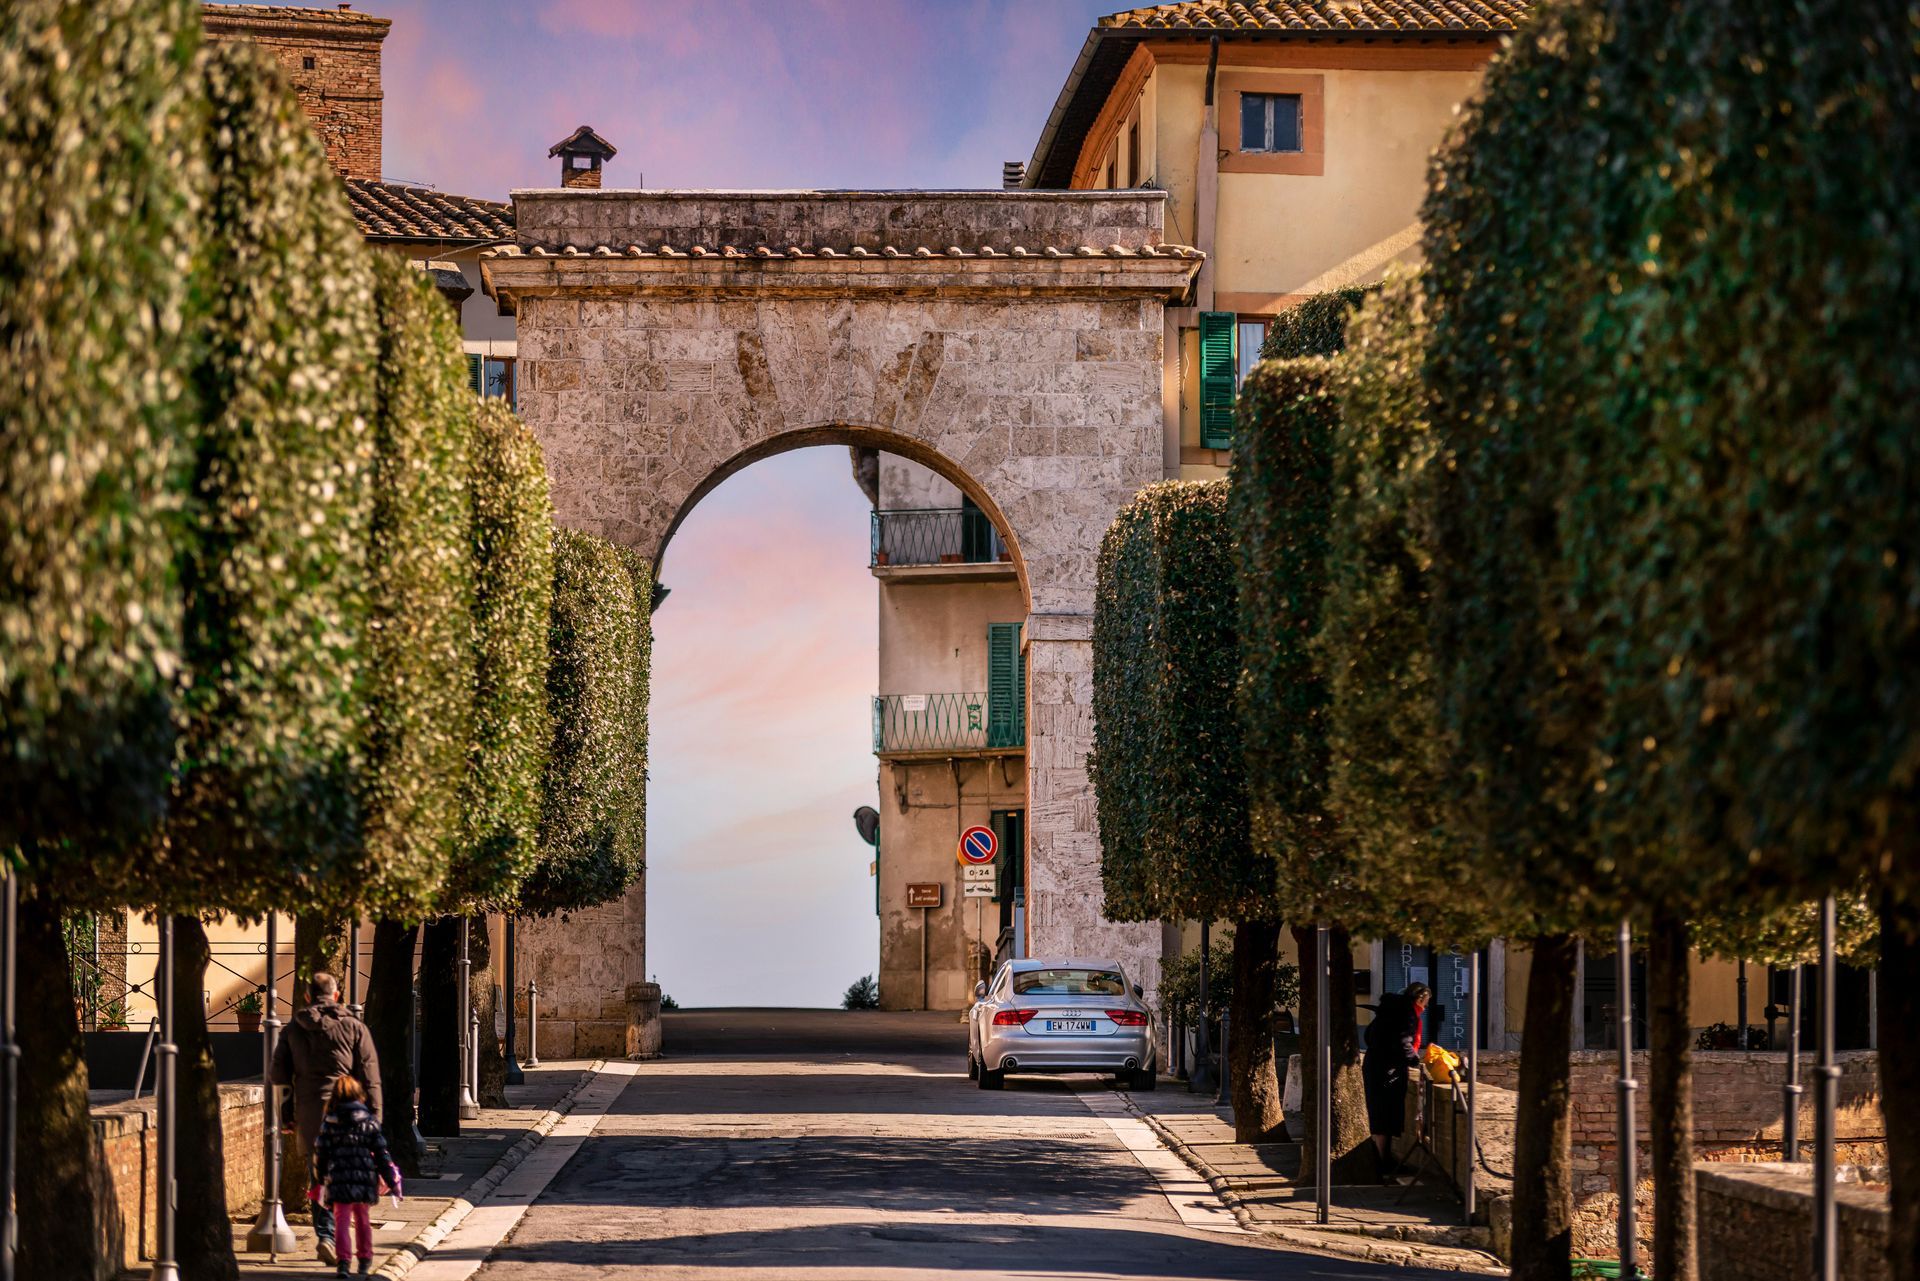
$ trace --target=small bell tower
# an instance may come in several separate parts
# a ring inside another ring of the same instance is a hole
[[[616,155],[616,149],[589,126],[582,125],[566,138],[550,148],[549,157],[558,156],[561,161],[561,186],[569,188],[599,189],[602,184],[602,168],[604,161]]]

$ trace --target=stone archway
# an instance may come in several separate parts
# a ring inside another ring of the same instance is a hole
[[[1120,506],[1162,474],[1162,308],[1187,293],[1201,256],[1161,242],[1165,194],[1154,192],[669,192],[554,189],[514,193],[518,241],[483,254],[486,289],[517,317],[521,412],[544,446],[558,520],[627,544],[657,560],[678,519],[699,496],[746,460],[811,442],[867,443],[926,462],[959,482],[1010,538],[1028,604],[1028,931],[1032,952],[1118,958],[1147,983],[1158,982],[1159,931],[1100,918],[1099,847],[1086,756],[1091,747],[1091,617],[1098,542]],[[642,942],[627,980],[644,978]]]

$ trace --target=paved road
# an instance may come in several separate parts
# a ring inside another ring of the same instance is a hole
[[[1164,1153],[1141,1151],[1116,1096],[1088,1081],[1011,1081],[1002,1093],[979,1091],[964,1077],[963,1034],[951,1016],[718,1011],[676,1015],[666,1030],[669,1058],[641,1069],[479,1275],[489,1281],[710,1278],[749,1272],[757,1278],[1057,1277],[1149,1279],[1347,1279],[1432,1276],[1288,1252],[1241,1233]]]

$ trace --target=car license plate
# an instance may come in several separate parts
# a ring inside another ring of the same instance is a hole
[[[1048,1020],[1046,1024],[1046,1030],[1050,1032],[1092,1032],[1094,1028],[1094,1021],[1090,1019],[1066,1019],[1064,1020]]]

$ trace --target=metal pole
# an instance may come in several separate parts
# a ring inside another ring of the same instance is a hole
[[[1332,1057],[1329,1039],[1329,1003],[1330,999],[1328,930],[1323,924],[1315,927],[1316,1041],[1317,1072],[1315,1165],[1316,1175],[1316,1222],[1327,1224],[1330,1218],[1331,1137],[1331,1085]]]
[[[478,1107],[477,1097],[480,1092],[480,1021],[477,1006],[469,1009],[469,1058],[467,1066],[470,1094],[476,1101],[476,1116]]]
[[[364,1018],[364,1004],[360,999],[358,968],[359,936],[359,924],[357,916],[349,921],[348,938],[346,950],[347,982],[347,1003],[349,1011],[357,1018]]]
[[[0,855],[0,1281],[13,1281],[16,1244],[16,1222],[14,1203],[16,1172],[17,1094],[20,1049],[15,1039],[16,1017],[15,959],[17,930],[17,880],[6,858]]]
[[[1800,1082],[1801,1012],[1800,1008],[1802,967],[1797,963],[1789,968],[1788,1029],[1786,1060],[1786,1082],[1783,1088],[1783,1161],[1799,1162],[1798,1114],[1803,1087]]]
[[[1198,1015],[1195,1033],[1193,1061],[1188,1074],[1189,1088],[1198,1093],[1204,1093],[1213,1088],[1216,1082],[1210,1059],[1210,1016],[1209,1003],[1211,939],[1210,932],[1210,921],[1204,919],[1200,922],[1201,930],[1200,961],[1198,991]]]
[[[1738,961],[1737,984],[1737,1048],[1744,1054],[1750,1054],[1750,1046],[1747,1029],[1748,1019],[1748,990],[1747,961],[1743,958]]]
[[[1216,1101],[1216,1105],[1231,1106],[1231,1094],[1232,1069],[1231,1060],[1231,1011],[1224,1011],[1222,1017],[1222,1041],[1220,1053],[1221,1063]]]
[[[1820,952],[1816,1011],[1819,1061],[1816,1070],[1816,1125],[1814,1162],[1815,1208],[1813,1230],[1815,1273],[1818,1281],[1838,1281],[1838,1248],[1835,1140],[1839,1069],[1835,1061],[1835,1023],[1834,1019],[1836,904],[1831,894],[1822,900],[1820,908]]]
[[[177,1192],[174,1179],[177,1132],[175,1113],[177,1047],[174,1042],[173,987],[174,974],[173,941],[173,917],[162,912],[158,916],[158,967],[156,987],[160,1040],[156,1047],[156,1113],[158,1146],[155,1191],[156,1226],[154,1259],[150,1272],[150,1281],[178,1281],[179,1274],[175,1258],[175,1211]]]
[[[508,913],[505,919],[504,991],[508,1005],[504,1045],[505,1085],[519,1085],[524,1083],[524,1074],[516,1054],[516,1011],[514,1007],[517,995],[516,972],[516,914]]]
[[[460,1074],[460,1096],[458,1102],[458,1117],[462,1120],[477,1119],[479,1109],[473,1091],[468,1066],[472,1042],[470,1038],[470,936],[471,918],[463,914],[461,921],[457,1004]]]
[[[277,1013],[277,916],[269,912],[266,925],[265,992],[262,1026],[264,1191],[261,1212],[247,1234],[246,1250],[251,1253],[267,1252],[271,1256],[295,1251],[298,1244],[285,1217],[280,1196],[280,1163],[279,1088],[270,1081],[280,1022]]]
[[[1638,1085],[1632,1074],[1632,1003],[1631,926],[1624,918],[1618,928],[1616,960],[1619,1055],[1617,1088],[1618,1092],[1618,1250],[1621,1263],[1620,1275],[1628,1279],[1639,1275],[1637,1264],[1637,1139],[1635,1119],[1635,1101]]]
[[[1464,1222],[1469,1225],[1473,1223],[1476,1210],[1477,1114],[1477,1068],[1478,1064],[1481,993],[1480,980],[1480,953],[1474,950],[1468,957],[1468,994],[1467,1095],[1466,1128],[1467,1132],[1466,1173],[1463,1189]]]
[[[529,1002],[529,1020],[528,1053],[524,1066],[528,1068],[536,1068],[541,1064],[538,1055],[538,990],[536,981],[530,977],[528,986]]]
[[[920,931],[921,953],[921,990],[920,994],[921,1002],[920,1008],[923,1012],[928,1009],[928,934],[929,910],[924,907],[920,909],[922,913],[922,926]]]

